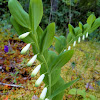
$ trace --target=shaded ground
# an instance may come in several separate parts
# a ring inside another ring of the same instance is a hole
[[[20,52],[21,50],[26,44],[16,38],[12,39],[12,38],[2,36],[0,40],[0,82],[2,83],[13,84],[21,86],[24,86],[24,88],[18,88],[6,85],[0,85],[0,96],[1,100],[31,100],[34,95],[38,97],[40,95],[44,85],[43,82],[40,87],[37,88],[35,87],[34,86],[36,80],[39,76],[39,74],[33,78],[30,77],[31,70],[35,68],[33,67],[39,64],[38,63],[37,60],[31,67],[27,67],[26,64],[28,61],[33,55],[31,49],[30,50],[26,55],[21,55]],[[100,45],[99,43],[85,42],[81,42],[81,44],[77,44],[75,48],[74,47],[75,51],[74,55],[72,58],[69,63],[66,64],[62,69],[61,75],[66,82],[68,82],[77,78],[80,78],[80,80],[72,86],[65,91],[65,94],[63,100],[82,100],[82,96],[76,95],[75,96],[73,95],[68,94],[68,93],[71,88],[84,89],[86,90],[87,96],[90,94],[92,94],[98,98],[98,100],[100,100],[100,86],[97,85],[97,83],[100,79]],[[10,51],[6,53],[4,50],[4,46],[7,45],[8,45],[10,49],[9,49]],[[87,83],[89,83],[92,88],[86,86]]]

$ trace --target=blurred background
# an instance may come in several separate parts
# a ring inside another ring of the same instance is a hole
[[[68,25],[69,23],[73,25],[74,27],[78,26],[79,21],[80,21],[84,24],[85,24],[87,19],[89,15],[93,13],[97,17],[99,17],[100,15],[100,0],[41,0],[43,1],[44,13],[41,23],[41,25],[40,25],[43,29],[51,22],[55,22],[56,24],[56,34],[58,35],[62,35],[67,36],[68,32]],[[5,36],[9,34],[12,38],[13,36],[16,32],[13,28],[10,22],[10,13],[8,7],[8,0],[0,0],[0,33],[3,32]],[[88,39],[88,40],[97,41],[99,42],[100,40],[100,28],[96,30],[91,34],[90,35]],[[26,11],[28,12],[29,4],[29,0],[18,0],[21,4],[25,10]],[[9,30],[10,32],[7,31]]]

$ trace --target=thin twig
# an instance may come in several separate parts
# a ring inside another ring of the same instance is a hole
[[[9,84],[3,83],[0,82],[0,85],[7,85],[12,87],[16,87],[17,89],[17,87],[26,88],[23,86],[13,84]]]

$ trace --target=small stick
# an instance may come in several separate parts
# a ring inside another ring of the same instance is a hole
[[[12,51],[12,48],[9,40],[8,39],[8,43],[10,51]]]
[[[26,87],[18,85],[12,84],[10,84],[2,83],[0,81],[0,85],[6,85],[14,87],[18,88],[17,87],[25,88]]]

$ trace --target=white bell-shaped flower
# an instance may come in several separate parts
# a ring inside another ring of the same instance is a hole
[[[85,35],[83,35],[82,40],[85,40]]]
[[[74,41],[73,46],[75,46],[76,45],[76,41]]]
[[[81,40],[81,39],[79,36],[78,41],[79,44]]]
[[[86,39],[88,36],[88,31],[86,34]]]
[[[66,50],[65,48],[64,53]]]
[[[28,50],[30,46],[30,43],[28,44],[21,50],[21,54],[25,54]]]
[[[37,57],[37,55],[34,55],[27,64],[27,66],[31,66],[33,64]]]
[[[45,76],[43,73],[37,80],[35,83],[35,87],[38,87],[40,85],[43,80]]]
[[[47,97],[45,100],[49,100]]]
[[[45,87],[42,92],[40,96],[40,100],[44,100],[47,92],[47,87]],[[48,100],[47,98],[46,100]]]
[[[68,49],[69,51],[71,48],[71,46],[69,46]]]
[[[30,33],[31,32],[27,32],[19,36],[19,39],[23,39],[29,35]]]
[[[33,77],[37,74],[41,67],[41,64],[39,65],[32,71],[31,76],[32,77]]]

